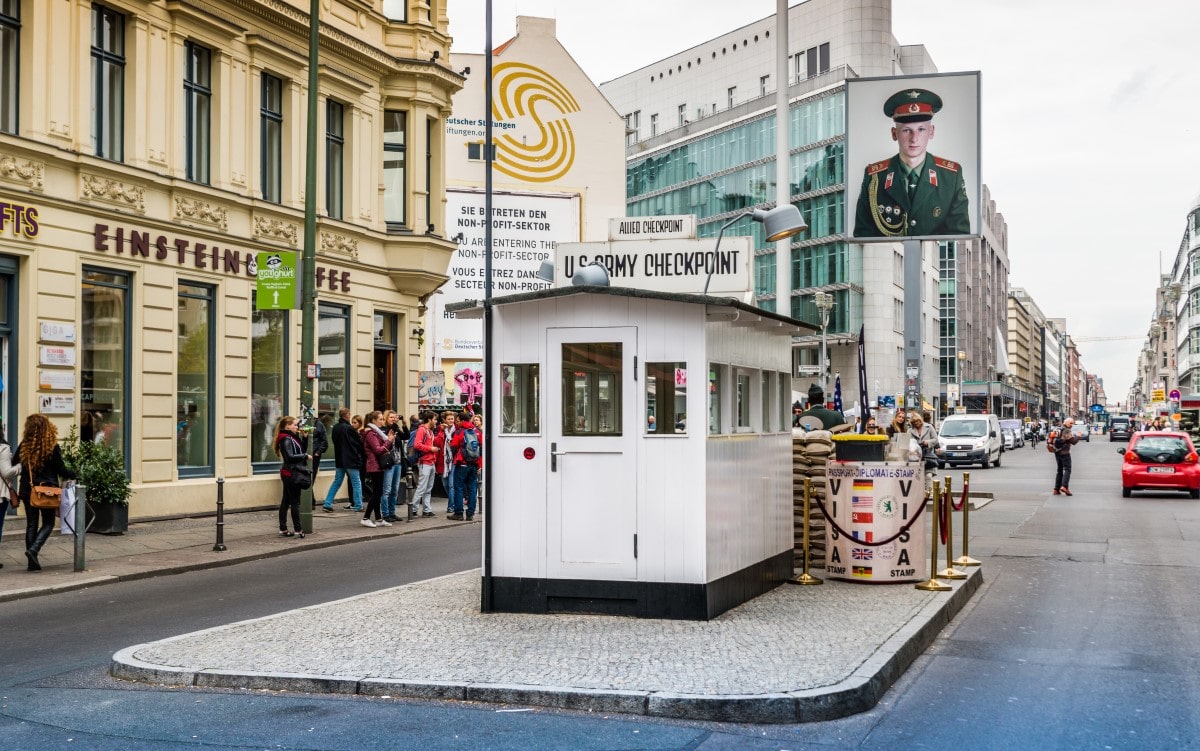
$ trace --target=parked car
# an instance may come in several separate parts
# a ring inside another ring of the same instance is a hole
[[[1189,434],[1177,431],[1134,432],[1127,447],[1117,451],[1124,455],[1121,472],[1123,497],[1129,498],[1133,490],[1175,490],[1188,492],[1192,498],[1200,498],[1200,460]]]
[[[943,468],[947,465],[980,464],[984,467],[1001,465],[1002,441],[997,417],[992,414],[956,414],[945,417],[940,427],[938,448],[935,452],[939,468]]]
[[[1012,428],[1001,428],[1002,446],[1004,450],[1010,450],[1017,447],[1017,434]]]
[[[1090,442],[1090,438],[1091,432],[1089,426],[1085,424],[1074,424],[1071,429],[1073,434],[1080,440]]]
[[[1133,433],[1131,422],[1128,417],[1111,417],[1108,430],[1110,442],[1114,442],[1118,440],[1128,441]]]
[[[1013,446],[1005,446],[1006,449],[1023,447],[1025,443],[1024,426],[1021,420],[1017,419],[1002,419],[998,421],[1001,429],[1008,430],[1013,433]]]

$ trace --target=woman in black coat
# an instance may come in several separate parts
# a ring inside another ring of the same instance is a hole
[[[301,484],[294,479],[300,474],[310,472],[309,465],[312,456],[305,452],[303,443],[298,431],[297,418],[290,416],[283,416],[277,424],[274,444],[274,452],[282,461],[280,473],[283,487],[279,513],[279,522],[280,536],[303,538],[299,506],[300,506]],[[294,533],[287,530],[287,518],[290,511]]]
[[[35,508],[29,503],[34,485],[46,485],[58,488],[64,479],[75,479],[77,475],[66,467],[59,447],[56,427],[43,414],[29,415],[25,421],[21,443],[17,447],[16,455],[21,465],[19,484],[17,490],[19,499],[25,502],[26,517],[25,554],[28,562],[27,571],[41,571],[38,554],[54,529],[56,508]]]

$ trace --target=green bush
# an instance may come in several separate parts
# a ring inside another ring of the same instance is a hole
[[[79,440],[77,428],[73,425],[61,448],[67,467],[77,474],[79,484],[87,487],[87,501],[97,504],[115,504],[128,505],[132,490],[121,451],[111,444],[87,442]]]

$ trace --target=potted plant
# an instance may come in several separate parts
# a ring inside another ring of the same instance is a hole
[[[65,463],[77,476],[77,483],[86,487],[86,496],[88,516],[87,530],[103,534],[118,535],[124,534],[128,526],[128,504],[132,490],[120,449],[107,442],[98,443],[80,440],[76,426],[72,427],[62,446]]]

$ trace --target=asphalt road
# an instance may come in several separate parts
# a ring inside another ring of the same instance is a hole
[[[853,717],[809,725],[765,726],[681,722],[512,707],[254,692],[156,688],[112,681],[105,673],[111,653],[124,646],[478,566],[478,526],[460,527],[310,552],[232,567],[6,603],[0,611],[0,749],[168,749],[198,747],[224,749],[545,749],[710,751],[788,749],[1123,749],[1200,747],[1200,603],[1196,594],[1196,563],[1200,556],[1200,503],[1181,495],[1120,497],[1116,445],[1102,441],[1077,445],[1072,497],[1050,496],[1054,459],[1041,448],[1006,451],[1001,468],[970,470],[973,488],[992,491],[999,499],[971,517],[972,555],[984,559],[985,588],[873,710]],[[421,644],[395,645],[383,634],[362,634],[362,649],[421,649]],[[428,639],[463,638],[431,632]]]

